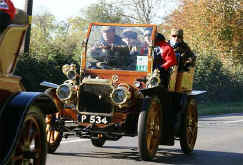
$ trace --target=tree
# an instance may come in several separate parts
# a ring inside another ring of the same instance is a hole
[[[163,18],[175,9],[176,6],[178,6],[178,0],[126,0],[128,1],[118,0],[119,1],[114,0],[113,3],[117,6],[122,6],[125,13],[123,16],[130,19],[132,22],[137,23],[142,23],[146,24],[155,23],[159,24],[163,22]]]
[[[81,47],[81,42],[84,38],[81,32],[81,30],[85,28],[86,24],[82,22],[82,19],[78,18],[73,18],[66,21],[61,22],[57,22],[54,16],[48,12],[33,17],[30,53],[30,56],[23,55],[17,65],[16,70],[17,74],[23,77],[24,81],[23,82],[27,90],[37,91],[41,90],[39,83],[45,80],[59,84],[63,82],[65,78],[61,68],[65,64],[76,63],[80,62],[78,57],[79,57],[81,53],[78,49],[82,48]]]
[[[196,88],[209,90],[208,95],[208,100],[217,100],[221,101],[242,99],[243,88],[242,87],[243,82],[242,59],[242,53],[243,49],[241,36],[243,36],[242,31],[242,21],[241,17],[242,13],[241,0],[183,0],[180,7],[167,17],[166,21],[159,27],[167,30],[168,34],[172,28],[182,28],[184,31],[184,39],[193,49],[197,56],[197,60],[196,71],[194,80]]]
[[[53,38],[53,33],[54,33],[56,29],[55,21],[55,16],[47,12],[46,12],[41,15],[34,16],[33,18],[32,27],[32,31],[30,49],[30,54],[33,54],[33,52],[38,52],[35,58],[40,58],[38,59],[48,58],[49,50],[49,48],[52,42]]]
[[[167,19],[164,28],[170,29],[173,27],[184,28],[185,38],[193,48],[199,52],[207,51],[213,52],[218,55],[222,58],[232,59],[241,59],[242,53],[242,42],[240,36],[242,36],[241,23],[242,22],[240,17],[242,13],[242,9],[240,6],[240,0],[226,0],[222,1],[216,0],[183,0],[183,2],[179,9],[175,10]]]
[[[81,55],[80,54],[81,43],[84,38],[84,33],[82,33],[88,25],[86,21],[79,17],[71,18],[65,21],[58,22],[52,14],[45,12],[45,13],[33,17],[33,21],[31,43],[31,54],[40,60],[44,60],[47,61],[54,58],[58,55],[62,55],[69,56],[72,58],[75,56]],[[79,59],[75,57],[77,61]]]
[[[115,23],[119,23],[129,21],[125,19],[125,20],[121,17],[123,14],[123,10],[119,7],[116,6],[111,3],[109,3],[104,0],[101,0],[97,2],[99,3],[92,4],[85,10],[83,10],[84,15],[84,19],[88,21],[89,22],[100,22]]]

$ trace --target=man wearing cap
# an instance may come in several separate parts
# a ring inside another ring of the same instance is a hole
[[[137,34],[137,32],[129,30],[127,30],[123,32],[122,35],[123,39],[122,40],[126,43],[129,48],[130,52],[130,55],[137,55],[139,53],[139,49],[140,49],[142,44],[141,43],[138,39]]]
[[[149,46],[151,45],[152,41],[151,42],[152,29],[150,26],[149,28],[145,28],[144,31],[144,43],[141,49],[141,52],[139,52],[143,55],[148,55]]]
[[[10,23],[14,18],[15,16],[16,10],[12,2],[10,1],[12,0],[0,0],[0,35],[4,30]]]
[[[196,58],[194,54],[191,50],[189,46],[184,42],[183,37],[183,30],[181,29],[172,29],[171,32],[171,38],[168,42],[174,49],[174,50],[176,54],[179,58],[179,71],[188,71],[188,67],[190,66],[194,66],[195,64],[195,58]]]
[[[91,51],[91,57],[96,60],[97,60],[96,65],[97,66],[101,68],[106,67],[116,67],[120,65],[124,64],[127,62],[125,56],[125,55],[122,56],[122,54],[127,54],[129,55],[129,51],[127,48],[127,53],[122,51],[126,50],[123,48],[128,46],[126,44],[124,41],[123,42],[120,36],[116,35],[116,27],[112,26],[105,26],[103,27],[102,28],[102,36],[100,40],[96,43],[95,44]]]
[[[115,34],[116,30],[115,27],[111,26],[104,26],[102,29],[102,36],[101,40],[97,42],[95,46],[98,47],[106,47],[119,46],[126,45],[126,43],[122,41],[121,37]]]

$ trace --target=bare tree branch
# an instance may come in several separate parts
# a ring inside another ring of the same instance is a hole
[[[114,0],[113,3],[113,4],[122,8],[128,17],[127,18],[131,19],[132,22],[139,23],[152,23],[154,22],[161,23],[164,17],[168,15],[171,11],[173,7],[174,9],[176,5],[175,4],[180,0],[128,0],[124,2],[123,0]]]

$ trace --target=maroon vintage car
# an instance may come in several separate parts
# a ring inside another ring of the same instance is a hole
[[[67,64],[62,67],[63,72],[68,78],[63,84],[59,85],[47,82],[43,82],[40,84],[49,88],[45,91],[53,100],[58,108],[58,113],[46,115],[48,149],[50,153],[55,152],[63,137],[76,136],[82,138],[89,138],[94,146],[98,147],[102,147],[108,139],[115,141],[124,136],[138,136],[138,146],[140,155],[143,160],[152,160],[155,155],[159,145],[174,145],[175,139],[180,141],[182,151],[188,153],[192,152],[196,141],[198,124],[197,105],[194,96],[204,93],[204,91],[193,91],[192,89],[194,70],[195,66],[191,66],[188,71],[179,72],[176,65],[170,68],[170,75],[167,87],[163,83],[163,76],[161,80],[159,69],[154,67],[154,58],[153,54],[155,34],[157,33],[157,25],[91,23],[87,33],[87,37],[82,45],[83,47],[80,65],[80,70],[79,74],[75,64]],[[109,38],[113,35],[113,40]],[[129,37],[134,38],[131,41]]]

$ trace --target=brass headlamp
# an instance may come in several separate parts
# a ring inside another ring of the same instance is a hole
[[[75,64],[71,64],[71,65],[66,64],[62,66],[62,70],[65,75],[66,75],[69,80],[72,80],[76,79],[77,75],[76,70],[76,65]]]
[[[126,104],[131,97],[131,93],[130,88],[128,85],[118,85],[118,87],[114,89],[113,90],[110,96],[112,101],[115,105],[117,105],[121,108],[127,106],[127,104]]]

